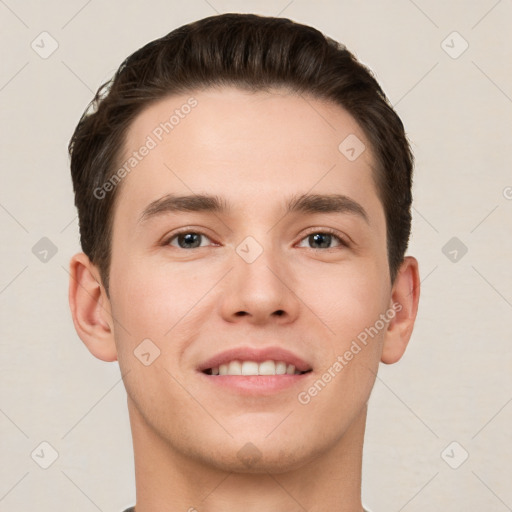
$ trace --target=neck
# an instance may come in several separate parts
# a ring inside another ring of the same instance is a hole
[[[152,512],[156,510],[192,512],[227,512],[236,511],[253,512],[285,510],[292,512],[318,512],[328,510],[335,512],[362,512],[361,497],[361,478],[362,450],[366,418],[366,406],[338,442],[327,451],[306,462],[297,469],[279,473],[230,473],[177,451],[168,440],[163,439],[145,421],[128,396],[128,403],[134,448],[136,491],[136,512]]]

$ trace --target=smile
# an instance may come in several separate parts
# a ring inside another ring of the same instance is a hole
[[[295,368],[294,364],[288,364],[283,361],[266,360],[262,362],[233,360],[215,367],[205,369],[203,372],[208,375],[233,376],[264,376],[287,375],[298,375],[306,373],[312,370],[301,371]]]

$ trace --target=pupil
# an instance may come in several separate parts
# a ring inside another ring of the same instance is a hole
[[[196,233],[187,233],[179,236],[179,243],[180,247],[185,248],[190,248],[191,244],[194,248],[199,246],[199,235]]]
[[[313,235],[310,235],[310,243],[315,243],[319,244],[320,247],[324,248],[329,247],[331,239],[331,235],[330,234],[322,233],[317,233]]]

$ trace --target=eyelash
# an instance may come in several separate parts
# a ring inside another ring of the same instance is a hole
[[[319,228],[314,228],[303,236],[300,241],[301,241],[313,234],[328,234],[332,236],[339,241],[339,245],[345,248],[351,247],[350,246],[349,242],[335,230],[329,228],[325,228],[317,229]],[[308,248],[315,251],[321,250],[319,251],[327,251],[336,249],[339,247],[333,247],[326,249],[318,249]]]
[[[319,229],[313,229],[304,235],[300,240],[301,242],[308,237],[313,234],[328,234],[336,238],[339,243],[341,247],[347,248],[350,247],[350,243],[336,231],[332,229],[328,228],[323,228]],[[174,233],[163,241],[162,245],[169,246],[171,241],[178,237],[179,235],[192,233],[201,235],[211,240],[210,237],[201,231],[188,228],[183,229]],[[314,248],[309,248],[310,250],[317,251],[328,251],[339,248],[337,247],[331,247],[326,249]],[[183,249],[184,250],[192,250],[190,249]],[[176,248],[180,249],[182,248],[177,247]],[[191,249],[197,249],[196,247]]]

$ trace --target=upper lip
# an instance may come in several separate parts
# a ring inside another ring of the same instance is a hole
[[[282,361],[287,364],[291,364],[295,366],[296,370],[301,371],[307,371],[312,369],[308,363],[298,356],[287,349],[282,348],[278,346],[271,346],[258,348],[246,346],[240,346],[219,353],[201,363],[198,368],[201,371],[218,367],[222,364],[226,364],[233,360],[262,362],[267,360]]]

